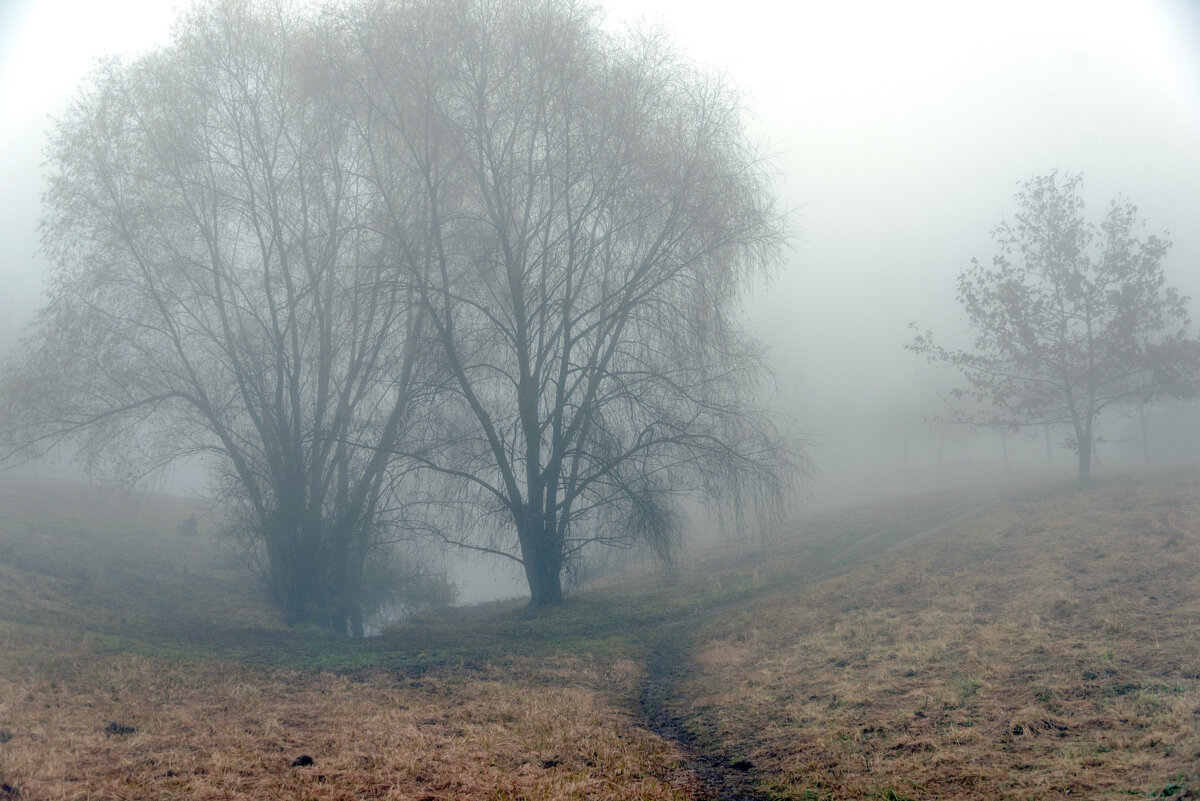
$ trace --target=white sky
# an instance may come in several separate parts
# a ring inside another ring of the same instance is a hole
[[[0,144],[0,241],[5,242],[0,254],[0,350],[4,349],[38,300],[45,266],[35,258],[37,243],[36,227],[40,205],[42,151],[51,116],[60,114],[97,57],[108,54],[136,52],[168,41],[173,9],[171,2],[109,0],[100,3],[83,0],[0,0]]]
[[[696,58],[726,71],[747,88],[764,137],[778,156],[784,198],[798,208],[801,237],[792,265],[753,306],[774,353],[782,391],[843,406],[881,399],[919,364],[901,349],[909,320],[942,331],[956,324],[953,279],[971,256],[991,257],[989,231],[1010,208],[1016,182],[1056,168],[1084,173],[1094,216],[1120,191],[1139,204],[1152,230],[1171,229],[1175,243],[1167,275],[1193,295],[1200,295],[1200,30],[1200,4],[1140,2],[776,2],[761,0],[691,5],[673,0],[610,0],[610,9],[664,20]]]
[[[989,231],[1010,207],[1017,182],[1054,168],[1085,173],[1094,215],[1119,191],[1138,203],[1153,232],[1169,228],[1176,244],[1167,265],[1170,281],[1200,297],[1200,6],[1184,0],[1106,1],[909,2],[607,0],[613,17],[661,20],[693,58],[723,71],[748,91],[760,136],[775,155],[783,204],[797,209],[801,236],[789,266],[771,287],[752,301],[755,324],[772,349],[782,391],[792,400],[859,403],[894,392],[916,365],[902,349],[909,320],[938,330],[955,326],[953,277],[972,256],[991,257]],[[173,12],[170,1],[0,0],[0,238],[0,348],[36,301],[43,269],[35,255],[42,143],[48,116],[58,113],[95,58],[109,52],[131,52],[167,41]]]

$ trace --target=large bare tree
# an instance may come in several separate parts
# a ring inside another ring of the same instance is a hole
[[[535,607],[561,601],[563,565],[591,544],[647,543],[665,555],[671,548],[683,496],[748,508],[778,495],[796,461],[755,396],[763,373],[759,352],[738,324],[739,300],[748,280],[763,276],[778,262],[785,239],[785,221],[774,207],[764,165],[743,127],[740,98],[728,85],[679,58],[657,35],[612,33],[589,4],[551,0],[483,0],[476,2],[413,2],[374,11],[355,23],[370,64],[362,77],[373,106],[374,145],[422,179],[426,194],[418,205],[407,193],[386,205],[396,213],[394,231],[414,212],[428,223],[428,235],[401,237],[397,248],[410,257],[405,280],[417,286],[449,376],[426,442],[405,452],[444,480],[446,497],[483,512],[445,537],[448,541],[509,556],[523,565]]]
[[[1004,221],[992,233],[999,250],[988,266],[975,259],[958,277],[958,297],[976,337],[972,349],[950,350],[937,343],[930,332],[919,333],[907,347],[934,362],[956,367],[968,383],[956,392],[963,401],[961,421],[1006,429],[1064,426],[1072,433],[1066,443],[1078,453],[1078,478],[1085,482],[1090,476],[1100,416],[1113,406],[1147,403],[1162,396],[1193,393],[1200,374],[1200,344],[1191,336],[1186,297],[1165,283],[1162,262],[1171,244],[1163,235],[1138,236],[1142,223],[1133,204],[1125,200],[1114,201],[1098,226],[1085,219],[1081,175],[1049,173],[1023,182],[1016,196],[1018,210],[1012,222]]]
[[[786,231],[758,156],[743,129],[737,93],[675,55],[658,35],[611,33],[590,5],[542,0],[369,3],[313,11],[219,0],[186,14],[170,47],[128,65],[106,64],[60,126],[49,157],[54,170],[43,241],[57,264],[51,296],[26,360],[7,391],[18,445],[33,446],[81,436],[84,453],[109,467],[143,471],[194,453],[209,455],[287,618],[361,629],[364,569],[405,500],[459,512],[454,525],[426,526],[451,542],[508,556],[524,564],[535,606],[561,601],[563,567],[590,545],[643,542],[668,555],[685,495],[738,511],[766,509],[787,483],[793,455],[757,399],[761,355],[737,324],[740,299],[748,279],[767,274],[779,259]],[[422,475],[421,487],[396,493],[395,482]]]
[[[16,445],[32,447],[75,436],[94,466],[134,478],[180,457],[205,455],[287,620],[362,631],[364,568],[392,536],[391,455],[423,400],[416,390],[424,349],[419,347],[423,315],[410,285],[394,280],[391,245],[368,173],[369,156],[343,67],[349,59],[335,25],[289,6],[220,2],[197,6],[179,21],[171,45],[128,64],[102,64],[59,125],[49,150],[50,178],[42,243],[55,264],[48,300],[22,366],[8,381],[8,412]]]

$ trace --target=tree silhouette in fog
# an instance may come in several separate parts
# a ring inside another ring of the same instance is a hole
[[[1101,414],[1114,407],[1148,403],[1163,396],[1193,393],[1200,373],[1200,343],[1191,337],[1186,297],[1166,284],[1162,262],[1171,245],[1165,235],[1139,236],[1144,224],[1129,200],[1115,199],[1098,225],[1085,219],[1081,176],[1054,172],[1023,183],[1016,195],[1018,210],[1013,221],[1003,221],[992,233],[998,249],[989,266],[974,259],[958,278],[958,297],[976,338],[971,349],[950,350],[935,342],[931,332],[918,333],[907,347],[931,360],[960,370],[967,385],[954,391],[965,403],[956,418],[963,422],[1010,429],[1063,424],[1071,432],[1066,444],[1077,452],[1079,480],[1089,479]]]
[[[526,0],[447,3],[427,1],[311,8],[220,1],[196,6],[181,18],[171,45],[130,63],[101,64],[62,121],[52,143],[43,242],[56,265],[49,298],[21,367],[6,383],[12,445],[32,451],[72,438],[96,468],[131,480],[180,458],[202,453],[287,619],[360,631],[374,560],[386,560],[389,542],[418,530],[449,542],[510,557],[523,564],[535,606],[561,601],[563,568],[590,546],[646,543],[665,557],[675,539],[683,496],[743,512],[776,506],[797,459],[756,397],[763,370],[758,349],[736,322],[744,288],[778,263],[787,231],[732,89],[674,54],[661,36],[637,30],[617,35],[584,3]]]

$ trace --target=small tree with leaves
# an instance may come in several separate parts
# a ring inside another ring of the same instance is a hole
[[[1077,451],[1079,480],[1089,480],[1100,417],[1105,410],[1191,392],[1200,374],[1200,343],[1191,337],[1186,297],[1165,283],[1162,262],[1171,244],[1165,235],[1138,235],[1144,227],[1132,202],[1116,199],[1098,226],[1085,220],[1081,175],[1051,173],[1023,183],[1016,195],[1019,210],[1013,222],[1004,221],[991,233],[999,249],[988,266],[974,259],[958,278],[958,299],[975,334],[974,348],[953,351],[935,342],[931,331],[919,332],[907,347],[934,362],[958,368],[967,382],[953,394],[965,402],[956,414],[955,421],[1008,429],[1053,425],[1069,427],[1067,446]]]

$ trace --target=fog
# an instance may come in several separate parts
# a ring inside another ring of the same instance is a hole
[[[1011,212],[1017,183],[1055,169],[1084,174],[1090,218],[1096,219],[1114,196],[1136,202],[1150,232],[1169,231],[1174,245],[1164,263],[1168,281],[1192,297],[1200,297],[1200,25],[1200,7],[1184,2],[961,3],[687,2],[680,0],[607,0],[609,18],[615,26],[634,19],[661,25],[684,52],[743,88],[752,127],[775,171],[780,205],[792,210],[796,240],[775,278],[745,298],[746,322],[765,345],[774,374],[773,405],[810,442],[818,473],[807,504],[813,508],[973,482],[1070,477],[1073,457],[1055,444],[1048,454],[1043,431],[1003,435],[935,424],[955,379],[904,350],[910,321],[934,330],[951,346],[970,344],[955,297],[954,278],[973,256],[987,262],[995,251],[989,232]],[[93,59],[107,53],[135,54],[167,40],[172,10],[159,2],[92,3],[24,0],[0,9],[0,180],[5,188],[0,204],[0,350],[10,350],[38,304],[47,268],[36,247],[41,155],[48,118],[60,113]],[[1157,464],[1188,460],[1197,452],[1196,407],[1177,404],[1154,409],[1149,420],[1150,460]],[[1099,469],[1136,466],[1145,460],[1137,420],[1112,417],[1098,455]],[[463,596],[469,600],[523,591],[506,569],[465,558],[458,569],[485,573]],[[197,471],[183,467],[168,488],[186,492],[199,486]]]
[[[781,198],[795,212],[799,232],[793,257],[778,278],[748,300],[748,319],[772,353],[779,405],[815,438],[819,473],[813,505],[1027,472],[1038,479],[1048,473],[1044,445],[1010,433],[1007,469],[999,434],[956,431],[932,424],[956,378],[902,349],[913,321],[961,347],[971,344],[955,295],[955,277],[973,256],[988,262],[996,250],[988,233],[1012,212],[1016,183],[1056,169],[1084,174],[1089,216],[1096,219],[1119,194],[1136,202],[1150,232],[1169,231],[1174,244],[1164,264],[1167,280],[1195,299],[1200,292],[1200,23],[1200,9],[1189,3],[1120,3],[901,4],[741,3],[736,17],[708,3],[682,13],[677,3],[610,3],[616,11],[660,20],[698,60],[725,71],[745,89],[757,130],[776,160]],[[1200,415],[1177,407],[1152,427],[1152,460],[1177,461],[1186,458]],[[1110,467],[1142,463],[1130,422],[1112,418],[1097,459]],[[1055,477],[1070,475],[1071,454],[1055,449],[1049,470]]]

